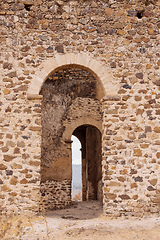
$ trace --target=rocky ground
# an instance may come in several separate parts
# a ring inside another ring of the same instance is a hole
[[[73,239],[94,240],[104,239],[109,240],[113,239],[116,240],[132,240],[136,239],[143,240],[160,240],[160,216],[152,216],[141,218],[128,217],[124,217],[112,218],[104,216],[102,212],[102,207],[99,202],[93,201],[89,202],[83,202],[75,203],[70,209],[51,211],[47,212],[45,218],[42,217],[34,218],[28,221],[27,219],[23,218],[19,221],[19,225],[15,228],[14,224],[2,239],[11,240],[11,239],[32,240],[62,240],[66,239],[71,240]]]

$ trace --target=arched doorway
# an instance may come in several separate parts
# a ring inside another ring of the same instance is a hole
[[[99,100],[99,87],[96,77],[89,72],[76,66],[71,65],[66,68],[59,69],[48,77],[41,90],[40,94],[43,95],[41,117],[42,115],[42,138],[41,161],[41,192],[45,208],[52,209],[63,208],[71,203],[72,164],[71,139],[72,132],[79,139],[82,145],[82,181],[83,185],[82,196],[82,200],[93,200],[100,199],[99,189],[100,181],[102,177],[100,160],[101,150],[101,135],[96,127],[101,128],[102,123],[101,104]],[[83,133],[86,137],[82,137]]]
[[[80,141],[82,146],[81,152],[82,150],[82,200],[85,201],[94,200],[98,200],[102,201],[102,167],[101,163],[102,159],[101,152],[101,134],[99,130],[95,127],[91,125],[82,125],[80,126],[74,130],[73,135],[77,137]]]

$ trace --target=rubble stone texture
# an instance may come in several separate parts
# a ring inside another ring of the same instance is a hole
[[[39,211],[39,206],[44,202],[46,208],[59,208],[67,206],[71,201],[70,189],[71,185],[71,136],[74,132],[81,138],[79,126],[84,126],[87,133],[87,126],[93,126],[101,132],[102,136],[101,178],[96,179],[102,183],[103,193],[103,208],[105,214],[118,216],[124,214],[139,216],[151,213],[158,213],[160,208],[160,112],[160,52],[159,48],[160,10],[159,1],[155,0],[124,0],[120,1],[108,0],[95,1],[35,0],[1,0],[0,6],[0,126],[0,211],[14,211],[18,213],[28,211]],[[93,178],[100,175],[99,166],[96,175],[88,180],[84,179],[84,183],[89,186],[88,191],[93,193]],[[90,150],[88,139],[83,142]],[[63,72],[62,80],[59,72]],[[95,168],[90,162],[88,166]],[[51,144],[49,145],[49,135]]]

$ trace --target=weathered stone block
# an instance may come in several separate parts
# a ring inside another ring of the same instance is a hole
[[[142,150],[140,149],[134,149],[134,153],[133,154],[134,156],[138,156],[141,157],[142,155]]]

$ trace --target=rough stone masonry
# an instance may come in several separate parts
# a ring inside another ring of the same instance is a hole
[[[98,1],[76,0],[72,1],[62,0],[1,0],[0,5],[0,147],[0,210],[8,212],[13,211],[17,213],[39,211],[39,206],[43,203],[48,209],[63,208],[71,203],[71,172],[72,168],[71,149],[71,137],[74,133],[82,142],[83,191],[84,199],[103,199],[104,214],[118,216],[122,214],[126,215],[143,216],[144,214],[159,213],[160,207],[160,72],[160,50],[159,46],[160,12],[160,4],[158,0],[104,0]],[[94,138],[94,150],[90,143]]]

